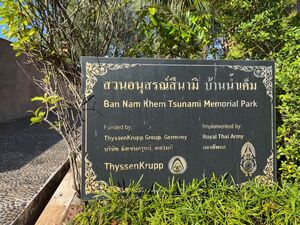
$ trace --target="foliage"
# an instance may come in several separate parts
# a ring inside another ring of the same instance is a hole
[[[107,55],[111,47],[114,47],[113,54],[117,56],[126,42],[125,36],[127,35],[130,25],[129,19],[131,12],[127,10],[127,5],[126,1],[113,0],[101,1],[94,0],[50,1],[12,0],[2,0],[2,5],[0,5],[1,24],[8,24],[3,33],[8,37],[17,39],[12,44],[18,55],[24,52],[28,57],[29,61],[33,63],[42,74],[43,78],[36,78],[34,81],[43,92],[43,96],[36,96],[32,101],[38,101],[41,106],[37,109],[32,111],[33,115],[30,122],[35,123],[43,121],[49,124],[54,129],[61,134],[68,144],[71,167],[73,172],[76,190],[80,189],[79,165],[80,159],[80,150],[81,140],[80,136],[81,116],[81,109],[84,102],[81,89],[80,56],[85,55],[91,55],[102,56]],[[49,114],[55,115],[55,120],[50,120]]]
[[[31,120],[31,124],[42,122],[44,118],[48,118],[49,113],[53,112],[56,108],[57,107],[57,103],[62,100],[62,98],[56,95],[51,96],[47,96],[46,92],[43,97],[41,96],[37,96],[31,99],[32,102],[37,101],[41,101],[46,106],[42,106],[38,108],[34,111],[32,111],[33,115],[30,120]]]
[[[207,55],[208,51],[207,47],[212,43],[212,34],[211,32],[212,26],[211,22],[212,18],[208,8],[204,1],[190,1],[172,0],[166,3],[160,2],[157,4],[150,4],[137,10],[138,19],[136,17],[136,39],[132,47],[128,50],[127,55],[132,56],[163,57],[173,58],[177,57],[188,58],[192,59],[197,58],[205,59]]]
[[[280,186],[276,184],[269,186],[262,185],[254,180],[240,185],[233,185],[224,178],[219,179],[213,177],[210,179],[194,180],[188,184],[175,182],[174,180],[170,183],[168,188],[156,184],[154,188],[155,192],[145,192],[141,195],[136,194],[141,190],[139,184],[134,184],[124,191],[123,196],[114,188],[110,187],[104,192],[99,194],[97,200],[93,200],[85,207],[84,211],[77,216],[72,223],[74,225],[113,224],[117,225],[136,224],[166,225],[199,224],[277,224],[296,224],[300,223],[300,185],[297,183],[284,183]]]
[[[2,18],[1,24],[5,24],[8,26],[3,28],[3,34],[9,39],[13,38],[16,39],[16,42],[12,43],[12,45],[16,51],[16,55],[18,56],[30,49],[31,50],[35,49],[31,42],[37,34],[37,30],[33,27],[31,25],[33,21],[31,19],[32,14],[28,10],[28,5],[24,4],[24,0],[20,1],[20,4],[17,4],[13,1],[5,0],[1,0],[2,5],[0,8],[0,14]],[[25,13],[30,13],[30,15],[26,15]]]
[[[213,0],[212,3],[214,7],[214,14],[219,27],[220,27],[220,35],[224,37],[227,41],[223,45],[226,55],[223,57],[230,59],[234,58],[241,59],[245,58],[254,59],[263,59],[272,58],[272,53],[279,51],[284,43],[282,36],[285,32],[287,27],[285,25],[284,21],[288,18],[295,7],[295,1],[267,0],[264,1],[248,0],[239,1],[235,0],[228,0],[224,1],[218,0]]]
[[[281,116],[282,122],[281,126],[278,127],[277,140],[278,138],[278,157],[281,161],[280,167],[279,169],[281,173],[282,177],[291,180],[300,181],[300,121],[300,73],[299,75],[300,67],[300,55],[296,60],[290,63],[284,61],[281,66],[278,62],[278,66],[277,79],[279,88],[281,88],[279,98],[280,103],[278,106],[279,111]],[[300,34],[299,29],[298,34]],[[300,44],[297,45],[300,47]]]

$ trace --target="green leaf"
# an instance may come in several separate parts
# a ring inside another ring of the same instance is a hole
[[[150,15],[150,18],[153,25],[157,26],[157,22],[155,18],[154,19],[153,15]]]
[[[44,102],[45,100],[45,98],[41,96],[36,96],[32,98],[31,99],[32,102],[36,101],[40,101]]]
[[[45,114],[45,112],[41,111],[38,113],[38,117],[40,118],[44,118]]]
[[[36,30],[35,29],[31,29],[28,34],[30,36],[34,35],[36,32]]]
[[[156,8],[154,7],[149,7],[148,10],[151,16],[152,14],[152,16],[155,15],[156,11]]]
[[[23,54],[23,52],[21,51],[17,51],[15,55],[17,56],[15,57],[17,57]]]
[[[42,122],[42,118],[38,117],[32,117],[30,118],[31,124],[30,125],[32,125],[32,124]]]

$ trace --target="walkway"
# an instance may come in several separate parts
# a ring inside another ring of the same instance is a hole
[[[67,157],[67,150],[65,142],[61,138],[55,131],[49,130],[46,124],[42,124],[29,126],[29,118],[24,118],[13,122],[0,124],[0,225],[9,225],[22,211],[38,192],[47,180],[59,167],[63,163]]]

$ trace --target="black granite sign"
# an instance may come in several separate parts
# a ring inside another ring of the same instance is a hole
[[[172,176],[190,181],[194,178],[201,178],[205,175],[209,176],[213,173],[220,175],[230,173],[237,182],[242,182],[255,177],[265,181],[276,180],[275,173],[274,76],[274,63],[269,61],[204,61],[182,60],[135,59],[82,57],[82,71],[84,75],[83,90],[85,101],[83,112],[83,198],[87,198],[108,182],[110,175],[120,186],[127,186],[131,180],[138,180],[143,174],[142,186],[149,189],[155,181],[165,186]]]

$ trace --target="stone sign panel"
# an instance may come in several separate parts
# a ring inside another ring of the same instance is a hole
[[[270,61],[208,61],[153,59],[137,59],[82,57],[83,93],[85,97],[83,111],[83,145],[82,188],[83,198],[88,198],[108,182],[111,175],[117,185],[126,186],[133,180],[137,181],[143,176],[141,183],[144,188],[151,188],[154,182],[167,185],[170,178],[175,177],[188,182],[195,178],[200,178],[204,176],[229,174],[239,183],[254,178],[261,179],[266,182],[276,180],[275,167],[274,80],[274,63]]]

